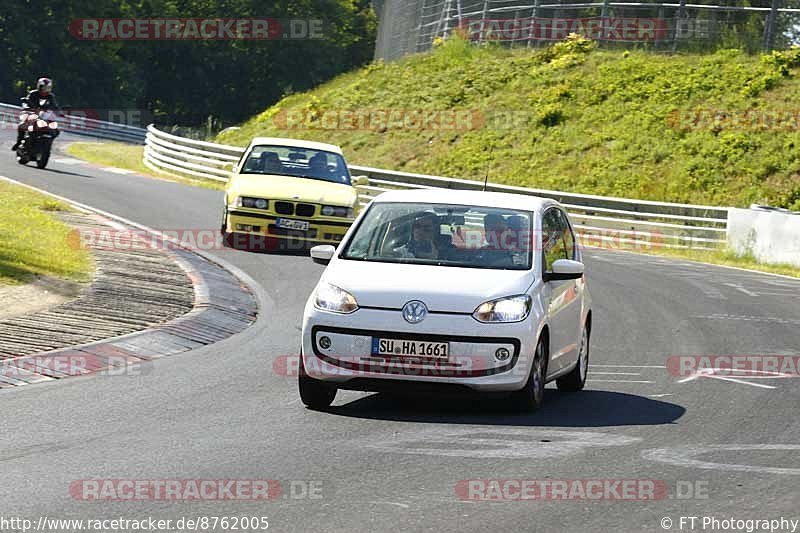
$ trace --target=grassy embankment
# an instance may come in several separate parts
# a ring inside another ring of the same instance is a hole
[[[25,283],[37,276],[44,276],[73,281],[86,281],[90,279],[93,266],[89,252],[79,247],[71,228],[53,216],[52,212],[67,210],[68,206],[25,188],[0,181],[0,285],[5,285]]]

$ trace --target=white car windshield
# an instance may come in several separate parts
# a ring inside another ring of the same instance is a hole
[[[308,148],[264,145],[260,145],[253,148],[241,170],[241,174],[257,174],[299,177],[350,185],[350,175],[343,157],[336,153]]]
[[[507,209],[475,206],[438,204],[396,203],[373,203],[368,209],[340,256],[342,259],[477,268],[527,270],[532,266],[532,212]]]

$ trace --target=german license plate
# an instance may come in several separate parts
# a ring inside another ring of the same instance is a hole
[[[290,229],[294,230],[307,231],[309,228],[309,221],[296,220],[283,218],[277,218],[276,223],[277,227],[285,229]]]
[[[445,342],[436,342],[380,338],[373,338],[372,351],[372,356],[413,357],[418,357],[438,359],[448,359],[449,355],[449,343]]]

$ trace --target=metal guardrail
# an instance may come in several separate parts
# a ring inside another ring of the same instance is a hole
[[[145,129],[117,123],[102,121],[78,115],[67,114],[63,114],[57,120],[60,130],[69,133],[110,140],[140,144],[144,143],[146,133]],[[0,103],[0,120],[6,128],[16,130],[22,108],[18,106]]]
[[[670,203],[610,197],[520,187],[489,183],[486,190],[544,197],[555,199],[565,206],[585,243],[598,246],[643,247],[663,246],[673,248],[716,249],[726,244],[728,207]],[[226,182],[231,169],[244,153],[244,148],[188,139],[160,131],[151,124],[147,129],[143,162],[150,169],[171,174]],[[364,206],[382,192],[395,189],[438,188],[482,190],[482,182],[349,165],[350,171],[355,175],[367,175],[370,185],[358,186],[360,206]]]

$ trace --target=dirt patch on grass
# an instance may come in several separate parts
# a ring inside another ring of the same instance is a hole
[[[0,285],[0,319],[8,318],[25,314],[43,311],[52,307],[62,304],[75,298],[89,285],[87,284],[63,280],[45,276],[38,276],[31,282],[20,285]]]

